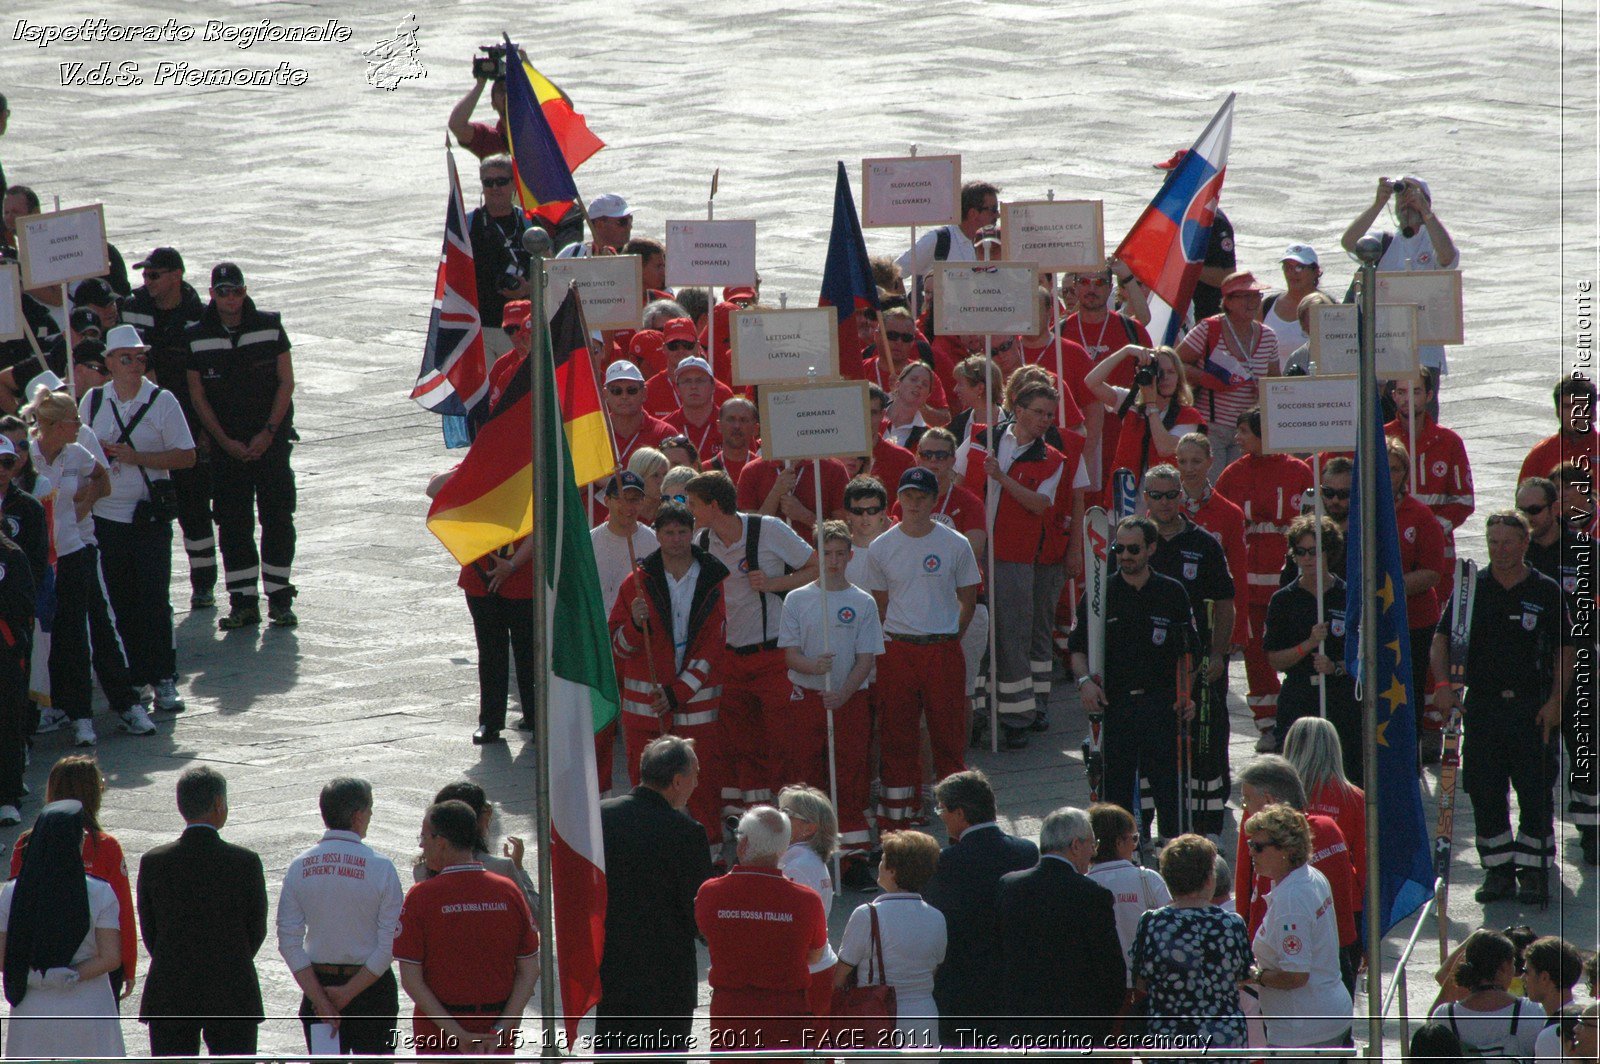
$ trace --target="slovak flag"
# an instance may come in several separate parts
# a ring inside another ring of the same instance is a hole
[[[411,398],[423,407],[441,415],[464,416],[486,395],[488,384],[474,261],[457,170],[447,144],[447,165],[450,184],[443,244],[424,354]]]
[[[1204,261],[1225,174],[1236,94],[1230,94],[1205,129],[1167,176],[1160,190],[1118,247],[1115,254],[1171,313],[1162,342],[1172,344],[1191,301]]]

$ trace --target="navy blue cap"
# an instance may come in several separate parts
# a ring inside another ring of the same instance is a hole
[[[238,286],[242,287],[245,283],[241,269],[235,264],[231,262],[223,262],[216,265],[211,272],[211,287],[215,288],[226,285]]]
[[[619,496],[623,490],[636,490],[642,494],[646,491],[644,483],[641,477],[632,471],[624,470],[609,479],[606,486],[605,493],[607,497]]]
[[[896,493],[908,490],[918,490],[936,496],[940,493],[937,477],[932,471],[922,467],[911,467],[901,475]]]

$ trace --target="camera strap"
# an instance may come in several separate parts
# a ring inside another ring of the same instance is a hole
[[[163,391],[158,385],[145,404],[137,410],[129,422],[125,425],[114,401],[111,405],[111,412],[121,435],[116,442],[137,450],[131,439],[131,434],[150,410]],[[110,384],[94,390],[91,401],[89,422],[92,427],[104,398],[104,389]],[[151,489],[151,479],[143,465],[136,465],[149,493]]]

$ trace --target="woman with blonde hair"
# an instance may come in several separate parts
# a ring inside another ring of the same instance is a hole
[[[651,447],[640,447],[633,453],[627,464],[628,471],[635,473],[645,482],[645,497],[639,508],[638,519],[642,524],[652,525],[662,503],[662,483],[671,467],[671,461],[661,450]]]
[[[1173,457],[1186,426],[1205,432],[1205,422],[1195,403],[1180,357],[1171,347],[1147,348],[1127,345],[1096,363],[1085,379],[1085,385],[1122,421],[1111,469],[1131,469],[1140,479],[1148,467]],[[1108,383],[1122,364],[1131,357],[1136,363],[1136,374],[1150,374],[1147,383],[1136,376],[1134,391]]]
[[[814,889],[821,899],[825,916],[831,914],[835,888],[828,863],[837,848],[838,826],[836,813],[827,795],[817,788],[802,784],[784,787],[778,797],[778,808],[789,816],[791,827],[791,843],[779,860],[778,868],[789,880]],[[825,946],[822,957],[809,967],[812,980],[807,996],[815,1016],[826,1016],[830,1010],[835,968],[838,958],[830,943]]]
[[[69,394],[40,387],[22,413],[31,426],[30,459],[40,478],[47,478],[52,489],[40,499],[53,505],[56,564],[56,610],[49,659],[52,708],[65,715],[46,714],[38,730],[51,730],[70,719],[74,729],[74,746],[91,747],[97,742],[92,722],[91,658],[109,705],[120,712],[123,729],[137,736],[156,732],[132,685],[122,647],[103,589],[92,511],[95,503],[111,492],[107,466],[79,441],[81,423],[77,407]]]
[[[1363,789],[1350,782],[1343,767],[1343,747],[1336,728],[1330,720],[1319,717],[1303,717],[1291,726],[1284,740],[1283,755],[1298,771],[1306,797],[1306,812],[1328,817],[1336,823],[1343,834],[1354,864],[1354,911],[1360,912],[1364,906],[1367,874],[1365,801]]]

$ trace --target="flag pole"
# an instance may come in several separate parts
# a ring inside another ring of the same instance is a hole
[[[989,608],[988,647],[989,659],[987,699],[989,707],[991,753],[999,753],[999,731],[997,637],[997,597],[995,583],[995,522],[1002,488],[992,478],[985,478],[986,555],[988,572],[985,587]],[[1001,420],[993,390],[994,366],[992,348],[992,335],[986,333],[984,337],[985,383],[988,455],[999,461],[999,447],[996,424]],[[995,504],[990,506],[988,500],[990,491],[995,492]]]
[[[540,946],[540,1002],[543,1032],[540,1055],[550,1060],[559,1057],[557,1030],[556,973],[551,815],[550,719],[549,714],[548,575],[549,524],[538,511],[540,500],[535,496],[532,534],[534,571],[532,605],[535,708],[535,767],[538,888],[541,902],[538,914]],[[526,229],[521,240],[530,257],[530,320],[536,329],[530,359],[550,359],[549,327],[545,307],[545,280],[542,260],[552,251],[552,240],[540,227]],[[544,432],[551,397],[547,393],[545,365],[530,366],[530,396],[533,409],[532,453],[534,471],[544,471],[549,461]]]
[[[1381,863],[1377,741],[1377,671],[1378,651],[1377,622],[1377,520],[1373,482],[1381,444],[1377,433],[1376,330],[1376,271],[1383,247],[1377,238],[1363,237],[1354,251],[1360,262],[1361,304],[1359,343],[1358,459],[1364,498],[1360,498],[1361,575],[1361,623],[1359,633],[1364,773],[1367,785],[1365,802],[1367,863],[1369,870],[1365,908],[1367,919],[1369,1053],[1382,1057],[1383,1033],[1381,978],[1382,943],[1381,876],[1377,874]]]
[[[707,359],[715,366],[715,352],[716,330],[715,313],[717,302],[715,286],[708,284],[707,289]],[[719,185],[720,167],[714,170],[707,202],[707,221],[714,221],[714,199]]]
[[[1323,623],[1325,611],[1325,593],[1324,589],[1326,561],[1323,548],[1322,525],[1324,518],[1324,506],[1321,491],[1321,476],[1320,453],[1312,452],[1313,487],[1314,499],[1313,503],[1316,522],[1315,548],[1316,610],[1317,623]],[[1319,716],[1325,719],[1327,715],[1327,699],[1326,676],[1317,673],[1319,701]],[[1326,654],[1325,641],[1319,641],[1315,652]]]

